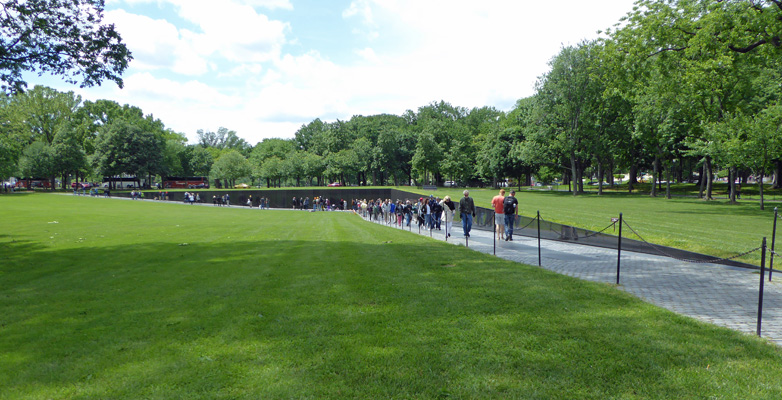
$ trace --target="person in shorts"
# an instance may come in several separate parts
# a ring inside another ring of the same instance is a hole
[[[494,209],[495,213],[495,232],[498,240],[503,240],[505,235],[505,218],[504,209],[505,189],[500,189],[499,194],[492,199],[491,203]]]

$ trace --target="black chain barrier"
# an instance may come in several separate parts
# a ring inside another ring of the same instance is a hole
[[[582,238],[588,238],[597,236],[601,234],[610,228],[616,225],[616,222],[613,222],[601,230],[594,232],[585,234]],[[549,226],[547,230],[561,237],[563,233],[554,230]],[[589,231],[582,228],[573,227],[569,227],[574,230],[580,229],[584,231]],[[541,219],[543,221],[552,223],[556,224],[556,223],[549,221]],[[566,225],[562,225],[563,227]]]
[[[596,236],[603,233],[604,232],[610,228],[616,225],[617,221],[615,221],[613,222],[605,228],[600,231],[591,233],[592,234],[587,234],[583,237],[585,238],[588,238]]]
[[[679,261],[698,264],[703,263],[717,263],[723,261],[727,261],[736,259],[747,255],[753,253],[762,249],[762,245],[758,247],[736,255],[729,257],[704,260],[685,259],[674,256],[669,253],[664,251],[658,246],[649,242],[639,234],[624,220],[624,225],[628,228],[644,243],[649,246],[662,255]]]
[[[523,227],[519,228],[514,228],[514,230],[519,229],[517,230],[521,230],[525,229],[530,226],[533,222],[537,221],[538,217],[537,215],[535,218],[531,219],[529,223]]]

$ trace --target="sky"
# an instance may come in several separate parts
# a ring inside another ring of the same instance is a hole
[[[51,77],[28,77],[28,85],[42,84],[63,91],[73,91],[86,100],[106,99],[138,107],[162,121],[166,127],[186,135],[191,143],[197,142],[197,130],[214,131],[224,126],[253,145],[267,137],[291,138],[301,126],[318,118],[327,122],[350,119],[353,115],[400,114],[441,100],[465,108],[491,106],[504,111],[511,110],[518,99],[533,95],[536,80],[548,70],[548,62],[564,46],[599,37],[598,31],[611,27],[633,8],[633,0],[563,1],[518,0],[107,0],[104,21],[114,25],[135,57],[123,75],[124,89],[109,81],[98,87],[82,89]]]

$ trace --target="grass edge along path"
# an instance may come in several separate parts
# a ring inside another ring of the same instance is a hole
[[[35,195],[28,197],[0,197],[0,215],[10,229],[0,236],[6,259],[0,267],[0,399],[87,398],[443,398],[779,398],[782,394],[782,356],[778,348],[760,339],[696,321],[650,305],[608,285],[586,282],[371,224],[349,214],[232,209],[79,197]]]

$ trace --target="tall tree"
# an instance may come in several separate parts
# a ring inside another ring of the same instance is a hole
[[[603,91],[599,80],[594,77],[593,71],[598,61],[595,56],[597,52],[596,43],[583,43],[577,47],[565,47],[551,60],[551,71],[544,75],[538,83],[537,96],[543,115],[542,131],[547,133],[549,146],[556,146],[559,152],[567,156],[570,162],[571,176],[575,186],[573,192],[574,196],[583,191],[582,175],[590,156],[589,150],[591,143],[599,139],[596,134],[593,107],[600,101]]]
[[[25,148],[19,162],[19,171],[25,178],[42,178],[54,176],[56,172],[55,167],[55,157],[51,145],[42,141],[35,141]]]
[[[9,105],[12,112],[10,122],[18,127],[29,135],[28,142],[42,141],[48,144],[52,143],[58,131],[71,122],[73,116],[81,102],[81,97],[71,92],[64,93],[48,87],[37,85],[28,92],[18,94],[13,97]]]
[[[103,128],[96,142],[96,150],[93,160],[96,168],[105,176],[113,176],[125,174],[136,176],[137,178],[162,172],[162,161],[161,157],[165,144],[161,135],[145,130],[138,126],[123,119],[118,119]]]
[[[206,148],[215,148],[221,150],[227,149],[236,150],[246,157],[250,155],[252,148],[245,140],[239,137],[235,131],[228,129],[224,127],[220,127],[216,132],[206,131],[200,128],[197,132],[200,145]]]
[[[52,146],[52,152],[54,159],[54,170],[62,177],[61,181],[63,190],[67,188],[69,183],[68,177],[71,175],[83,177],[87,170],[88,166],[87,158],[82,144],[79,139],[77,132],[71,126],[67,126],[59,131],[55,136]]]
[[[240,178],[251,176],[252,169],[247,159],[240,153],[236,150],[229,150],[217,159],[213,165],[209,176],[225,180],[232,186],[235,185],[235,181]]]

